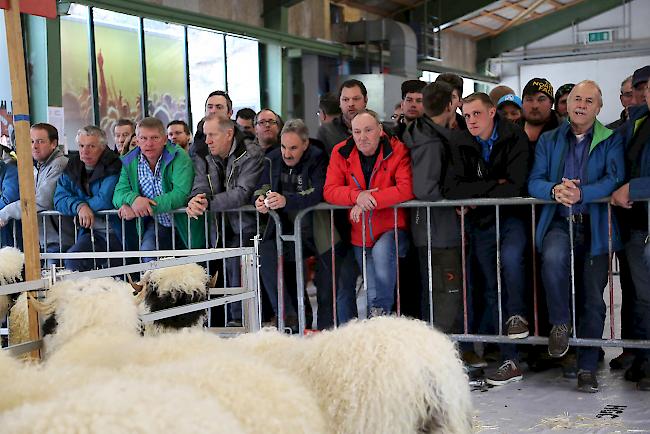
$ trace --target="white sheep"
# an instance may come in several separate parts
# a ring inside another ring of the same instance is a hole
[[[426,433],[463,434],[471,432],[471,419],[472,409],[467,378],[453,343],[443,334],[429,327],[421,321],[391,317],[378,317],[370,320],[352,322],[334,331],[320,333],[312,337],[304,339],[291,338],[275,332],[266,332],[244,335],[229,342],[232,346],[248,348],[270,363],[297,375],[306,382],[329,417],[336,434]]]
[[[0,249],[0,285],[12,284],[22,280],[22,271],[24,264],[24,254],[18,249],[11,247],[5,247]],[[11,298],[7,295],[0,295],[0,323],[4,320],[11,305]]]
[[[176,384],[172,378],[155,380],[129,377],[105,377],[101,376],[86,378],[86,384],[69,388],[62,381],[47,400],[28,401],[5,412],[0,412],[0,425],[5,433],[62,433],[81,432],[114,433],[136,432],[141,433],[158,433],[163,432],[186,433],[208,432],[227,434],[242,434],[247,433],[233,415],[226,411],[218,400],[201,392],[198,388],[184,384]]]

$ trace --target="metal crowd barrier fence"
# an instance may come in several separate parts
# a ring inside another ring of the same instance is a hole
[[[237,257],[241,258],[242,270],[242,285],[239,292],[204,301],[144,314],[140,317],[144,324],[161,319],[230,304],[236,302],[244,302],[243,323],[245,331],[251,332],[259,330],[261,326],[260,293],[258,272],[259,264],[258,246],[259,242],[257,236],[252,247],[174,250],[170,251],[160,251],[155,253],[171,258],[136,264],[126,265],[82,272],[62,274],[52,267],[50,277],[42,279],[0,286],[0,295],[20,293],[30,291],[45,291],[58,281],[88,278],[110,277],[174,266]],[[55,255],[74,255],[60,258],[91,256],[95,258],[128,257],[142,257],[151,253],[140,251],[122,251],[118,252],[90,252]],[[11,346],[4,349],[14,356],[42,348],[42,339]],[[222,295],[224,288],[210,288],[210,295]]]
[[[414,201],[405,202],[394,207],[394,222],[393,226],[396,252],[400,250],[397,232],[397,208],[427,208],[427,232],[429,323],[434,325],[433,308],[433,288],[431,262],[431,232],[436,229],[431,227],[431,208],[452,207],[457,209],[460,221],[463,307],[463,333],[449,335],[454,340],[468,342],[482,342],[536,344],[547,344],[548,338],[539,335],[539,290],[537,278],[537,249],[535,241],[536,221],[536,206],[555,203],[531,198],[510,198],[500,199],[444,200],[436,202]],[[498,335],[483,335],[473,334],[469,332],[468,291],[468,247],[465,216],[467,209],[482,206],[496,207],[496,270],[501,270],[500,233],[500,207],[513,205],[530,206],[531,220],[530,238],[533,278],[533,310],[534,314],[532,336],[514,340],[503,334],[503,294],[501,273],[497,271]],[[613,266],[612,233],[612,209],[608,198],[597,201],[608,204],[608,272],[610,335],[609,339],[589,339],[577,337],[576,316],[576,294],[574,244],[574,223],[570,219],[569,228],[570,233],[571,287],[572,334],[570,344],[574,346],[607,346],[633,348],[650,348],[650,340],[615,339]],[[332,289],[334,321],[336,327],[336,301],[337,283],[334,256],[334,211],[338,209],[349,209],[350,207],[336,206],[322,203],[302,210],[296,215],[294,222],[294,235],[280,237],[286,241],[293,241],[295,245],[297,294],[299,314],[299,333],[303,336],[306,322],[305,316],[303,255],[302,225],[305,217],[314,211],[329,211],[330,221],[332,264]],[[396,272],[398,277],[396,287],[396,312],[400,314],[399,256],[397,253]],[[364,285],[366,285],[365,248],[364,248],[362,270]],[[363,219],[364,246],[365,245],[365,212]],[[650,233],[650,211],[649,213],[648,229]]]

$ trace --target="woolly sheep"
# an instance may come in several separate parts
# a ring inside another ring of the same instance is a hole
[[[136,378],[116,378],[98,380],[76,388],[60,388],[50,399],[26,403],[11,410],[0,414],[0,424],[4,431],[17,434],[38,432],[45,433],[93,432],[102,433],[122,433],[126,432],[153,433],[167,432],[184,433],[210,432],[228,434],[243,434],[247,432],[231,414],[224,410],[219,401],[199,392],[196,388],[167,381],[140,380]],[[171,399],[160,399],[167,396]]]
[[[27,293],[23,292],[18,297],[9,312],[9,345],[16,345],[21,343],[30,341],[28,318]]]
[[[138,299],[143,301],[145,312],[152,312],[207,300],[208,296],[208,275],[205,269],[196,263],[176,266],[147,271],[140,282],[132,285],[135,290],[140,292]],[[157,334],[166,331],[189,327],[203,326],[205,319],[205,309],[154,321],[152,324],[146,324],[145,330],[146,334]],[[209,286],[215,286],[213,281]]]
[[[426,433],[463,434],[471,432],[471,417],[472,409],[467,378],[453,343],[443,334],[429,327],[421,321],[391,317],[378,317],[370,320],[353,322],[334,331],[320,333],[310,338],[296,339],[272,331],[246,335],[231,340],[230,345],[248,348],[273,365],[295,373],[305,381],[320,401],[321,407],[330,418],[334,430],[337,434]]]
[[[0,249],[0,285],[11,284],[22,280],[22,271],[24,264],[24,254],[17,249],[12,247],[5,247]],[[0,295],[0,323],[4,320],[11,305],[11,298],[7,295]]]
[[[331,433],[315,397],[298,378],[282,370],[269,365],[263,360],[246,350],[224,345],[225,340],[203,330],[188,330],[134,339],[123,339],[119,342],[110,338],[101,342],[92,339],[90,335],[76,338],[50,355],[46,363],[49,369],[57,370],[72,366],[78,366],[89,370],[110,369],[121,377],[148,378],[169,377],[179,384],[197,385],[205,394],[218,397],[223,406],[237,417],[244,427],[251,433]],[[113,344],[120,344],[119,348],[113,348]]]

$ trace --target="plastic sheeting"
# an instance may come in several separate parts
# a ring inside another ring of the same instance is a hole
[[[608,361],[620,353],[620,349],[606,349],[606,362],[600,365],[598,376],[600,391],[594,394],[581,393],[576,390],[577,380],[563,378],[560,368],[538,373],[524,371],[524,380],[502,386],[475,388],[472,397],[476,411],[474,426],[474,433],[547,433],[568,432],[601,434],[610,433],[650,433],[650,392],[636,391],[636,384],[623,380],[624,371],[610,371]]]

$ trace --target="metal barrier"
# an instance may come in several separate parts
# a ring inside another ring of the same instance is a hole
[[[548,343],[548,338],[539,336],[537,264],[535,239],[536,221],[535,207],[539,205],[557,203],[530,198],[511,198],[503,199],[443,200],[438,202],[412,201],[406,202],[393,207],[395,217],[394,226],[396,249],[399,249],[397,238],[397,208],[427,208],[428,287],[429,305],[429,322],[433,324],[433,289],[431,263],[431,231],[436,229],[431,227],[431,208],[452,207],[459,209],[461,233],[461,257],[463,277],[463,334],[450,334],[451,338],[458,341],[473,342],[544,344]],[[533,336],[514,340],[503,334],[502,290],[501,273],[497,272],[498,326],[498,335],[477,335],[469,333],[468,314],[467,238],[465,220],[465,212],[467,207],[490,206],[496,208],[496,226],[497,260],[495,266],[497,270],[501,270],[500,233],[500,207],[513,205],[530,206],[532,224],[530,241],[532,250],[534,331]],[[608,203],[609,255],[608,283],[609,295],[610,339],[586,339],[576,337],[577,331],[575,313],[576,302],[575,298],[576,292],[574,273],[575,268],[573,227],[574,223],[570,221],[571,293],[571,302],[573,333],[570,344],[576,346],[611,346],[631,348],[650,348],[650,340],[633,340],[615,339],[614,310],[614,300],[612,234],[612,209],[608,198],[597,201],[603,203]],[[301,210],[297,215],[294,222],[294,236],[282,238],[295,243],[296,264],[302,264],[303,254],[302,226],[304,218],[313,211],[326,210],[330,212],[330,224],[333,229],[333,211],[339,209],[349,209],[349,207],[320,204],[313,207]],[[297,266],[297,291],[299,314],[299,329],[302,336],[305,328],[304,293],[304,272],[302,266]],[[400,290],[398,277],[396,292],[396,300],[397,314],[400,315]],[[332,274],[332,294],[336,305],[336,279],[333,267]],[[365,283],[365,246],[362,270]],[[399,255],[397,255],[396,273],[399,273]],[[365,237],[365,212],[362,229]],[[332,237],[332,253],[334,245]],[[650,231],[650,216],[648,226]]]
[[[142,322],[146,323],[191,312],[203,310],[236,302],[244,302],[243,319],[244,330],[250,332],[259,330],[261,326],[260,293],[258,270],[259,266],[258,245],[260,240],[256,236],[253,247],[244,247],[216,249],[196,249],[161,251],[154,252],[160,256],[175,256],[171,258],[142,263],[118,266],[84,272],[77,272],[65,274],[60,273],[52,266],[50,278],[0,286],[0,294],[14,294],[29,291],[45,291],[58,281],[88,278],[111,277],[186,264],[231,258],[241,258],[244,285],[238,288],[238,293],[230,294],[225,291],[232,288],[210,288],[209,295],[222,295],[220,297],[200,302],[144,314],[141,317]],[[73,259],[91,256],[95,258],[141,258],[151,254],[151,252],[131,251],[109,252],[59,253],[49,257]],[[4,349],[14,356],[41,348],[42,340],[11,346]]]

